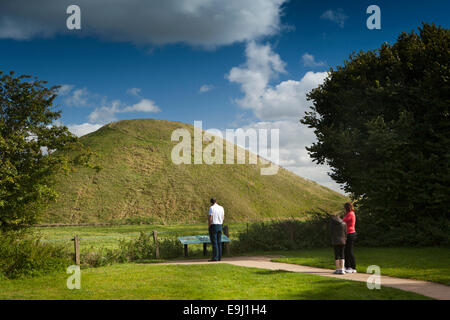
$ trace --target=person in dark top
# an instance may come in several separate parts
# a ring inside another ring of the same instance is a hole
[[[344,258],[344,253],[346,241],[346,236],[347,224],[337,215],[333,215],[330,220],[330,228],[332,244],[334,248],[336,268],[334,274],[345,274],[344,264],[345,264]]]

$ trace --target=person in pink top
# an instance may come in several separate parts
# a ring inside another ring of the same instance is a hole
[[[344,254],[345,258],[345,273],[356,273],[356,263],[353,251],[354,242],[356,239],[357,234],[355,229],[356,217],[354,211],[353,204],[347,201],[344,206],[346,213],[343,220],[347,225],[347,237],[346,241]]]

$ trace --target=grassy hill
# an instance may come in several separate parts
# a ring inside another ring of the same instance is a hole
[[[90,134],[82,137],[81,142],[99,154],[98,162],[104,169],[98,173],[91,169],[81,168],[66,176],[57,177],[56,188],[60,195],[57,201],[49,209],[42,222],[63,223],[115,222],[137,222],[182,223],[198,221],[204,221],[211,196],[215,196],[220,204],[225,207],[226,219],[234,221],[250,221],[284,217],[301,217],[310,209],[340,210],[346,198],[340,194],[318,184],[302,178],[280,167],[277,175],[260,175],[261,164],[255,165],[242,164],[226,165],[189,164],[174,165],[171,160],[171,150],[178,142],[171,142],[171,134],[175,129],[184,128],[190,131],[193,137],[193,126],[183,123],[149,119],[122,121],[111,123]],[[210,143],[205,141],[204,146]]]

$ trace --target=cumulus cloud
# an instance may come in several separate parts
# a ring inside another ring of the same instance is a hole
[[[95,131],[102,127],[102,125],[100,124],[84,123],[82,124],[72,124],[67,126],[70,132],[79,137]]]
[[[308,53],[305,53],[302,57],[303,65],[307,67],[318,67],[325,66],[325,62],[321,61],[316,61],[314,56]]]
[[[348,16],[344,13],[343,9],[340,8],[336,10],[329,9],[324,12],[323,13],[320,18],[322,19],[331,21],[336,23],[342,28],[344,27],[345,23],[345,22],[348,18]]]
[[[313,130],[299,123],[298,119],[293,120],[267,121],[254,122],[241,127],[240,128],[244,130],[253,129],[257,130],[262,129],[270,130],[275,129],[279,129],[279,155],[278,159],[274,158],[269,154],[268,159],[296,174],[300,176],[316,182],[338,192],[343,193],[339,185],[332,180],[327,173],[331,170],[328,165],[318,165],[314,163],[308,154],[306,147],[311,145],[316,139]],[[266,145],[270,151],[271,142]],[[249,150],[257,154],[259,150]],[[263,141],[259,146],[265,145]]]
[[[214,86],[212,85],[204,84],[206,85],[202,85],[199,90],[199,93],[205,93],[212,90],[213,88],[214,90]]]
[[[301,124],[299,120],[309,108],[310,104],[306,98],[307,93],[323,82],[327,76],[328,72],[307,72],[300,80],[287,80],[271,85],[270,81],[280,74],[285,73],[286,64],[282,60],[278,54],[274,52],[269,44],[263,45],[251,41],[246,47],[246,62],[241,66],[232,68],[226,76],[229,81],[240,84],[244,96],[236,101],[241,107],[252,111],[259,121],[240,126],[243,130],[254,129],[279,129],[279,160],[269,157],[269,159],[289,170],[301,176],[317,182],[339,192],[343,191],[327,174],[331,169],[327,166],[314,164],[305,147],[310,145],[317,140],[312,130]],[[257,154],[259,150],[249,150]]]
[[[77,34],[98,36],[104,39],[116,41],[124,41],[140,44],[154,44],[161,45],[171,43],[183,43],[211,47],[255,39],[265,36],[276,34],[280,28],[280,17],[282,6],[287,0],[254,0],[250,1],[234,0],[170,0],[158,1],[136,0],[119,1],[101,0],[79,0],[75,2],[81,9],[81,20],[82,28]],[[31,1],[25,0],[1,0],[0,5],[0,38],[7,38],[19,40],[27,40],[37,37],[47,37],[65,33],[69,34],[74,32],[67,29],[64,22],[66,18],[66,8],[74,2],[70,0],[62,0],[58,1],[50,0]]]
[[[91,113],[90,113],[88,117],[90,122],[94,122],[107,123],[112,122],[117,120],[116,115],[116,114],[120,112],[121,101],[117,100],[116,100],[111,102],[110,103],[109,105],[105,105],[97,108]]]
[[[255,116],[262,120],[274,120],[298,118],[308,109],[309,105],[306,98],[306,94],[311,90],[319,85],[327,76],[326,72],[307,72],[301,80],[289,80],[281,82],[274,86],[269,85],[270,80],[281,73],[285,73],[285,64],[281,59],[278,54],[272,51],[270,45],[259,45],[254,42],[250,42],[247,46],[246,51],[246,63],[240,67],[233,67],[227,76],[229,81],[240,84],[244,97],[235,101],[242,107],[253,110]]]
[[[65,85],[61,85],[57,92],[58,95],[63,96],[68,95],[74,87],[74,85],[63,84]]]
[[[67,105],[72,106],[78,107],[79,106],[86,106],[88,103],[89,96],[90,94],[87,88],[81,88],[79,89],[71,90],[70,94],[64,101]]]
[[[152,101],[147,99],[143,99],[137,103],[133,105],[125,106],[120,100],[116,100],[112,101],[108,104],[97,108],[88,116],[90,122],[107,123],[117,120],[116,114],[121,113],[133,112],[150,113],[156,113],[162,110]]]
[[[138,97],[140,98],[139,102],[132,104],[127,104],[118,99],[114,100],[110,100],[105,97],[95,93],[90,92],[87,88],[77,88],[73,85],[65,84],[58,89],[58,94],[66,105],[73,106],[90,106],[96,108],[88,116],[89,122],[98,125],[118,120],[117,119],[116,115],[120,113],[156,113],[161,112],[160,107],[156,105],[154,101],[140,97],[141,88],[128,88],[126,92],[134,97]],[[78,126],[84,126],[88,124],[76,125],[72,125],[72,127],[78,130]],[[85,127],[80,127],[81,130]]]
[[[128,106],[123,109],[118,112],[120,112],[124,113],[125,112],[143,112],[156,113],[161,111],[159,107],[152,101],[147,99],[142,99],[141,101],[136,104],[129,106]]]
[[[126,93],[129,95],[137,97],[141,97],[140,96],[141,89],[139,88],[130,88],[128,89],[127,89]]]
[[[53,35],[53,32],[47,27],[43,24],[35,21],[31,21],[25,16],[18,15],[16,16],[9,16],[6,11],[9,5],[8,1],[4,2],[2,1],[0,4],[0,12],[3,14],[0,18],[0,39],[4,38],[4,39],[27,40],[31,39],[33,37],[38,37],[47,38]]]
[[[79,88],[75,89],[75,85],[65,84],[61,85],[57,92],[58,95],[62,97],[65,104],[67,105],[76,107],[88,105],[88,101],[91,102],[95,98],[97,98],[97,95],[91,93],[85,88]]]

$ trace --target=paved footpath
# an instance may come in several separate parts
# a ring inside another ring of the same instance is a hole
[[[365,282],[371,274],[362,273],[339,275],[333,274],[334,270],[277,262],[273,262],[270,260],[280,256],[255,256],[253,257],[235,257],[223,258],[221,262],[209,262],[205,259],[185,260],[162,263],[157,263],[164,265],[183,265],[206,264],[225,263],[237,266],[257,268],[273,270],[280,270],[294,272],[311,274],[328,277]],[[425,281],[391,277],[381,275],[381,286],[391,287],[407,291],[413,292],[436,299],[443,300],[450,300],[450,287],[442,284],[434,283]]]

